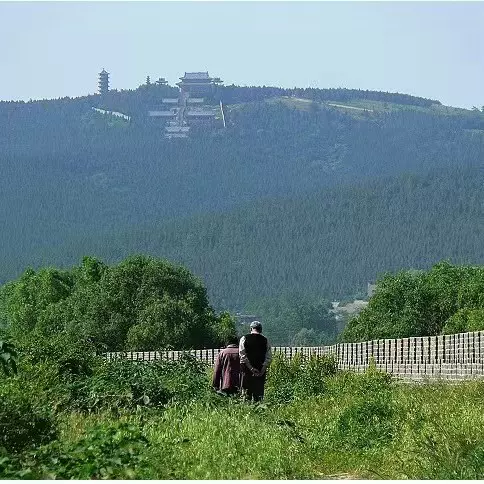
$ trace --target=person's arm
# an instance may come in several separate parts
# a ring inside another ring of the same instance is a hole
[[[215,390],[219,390],[221,386],[220,381],[221,383],[222,371],[222,363],[221,359],[223,353],[219,352],[215,364],[212,385]]]
[[[272,352],[271,347],[268,343],[267,348],[265,358],[260,374],[264,374],[268,367],[269,367],[272,360]]]
[[[251,372],[254,372],[254,369],[247,357],[245,346],[245,336],[242,336],[239,343],[239,351],[240,361],[241,365],[245,365]]]

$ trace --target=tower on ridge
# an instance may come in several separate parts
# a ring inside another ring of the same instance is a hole
[[[99,92],[100,95],[104,95],[108,93],[109,89],[109,74],[103,67],[103,69],[99,74],[99,80],[98,84]]]

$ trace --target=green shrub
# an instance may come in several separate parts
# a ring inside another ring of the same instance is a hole
[[[113,266],[108,266],[93,257],[85,257],[81,265],[66,271],[53,268],[27,269],[20,278],[0,288],[0,323],[8,320],[11,336],[18,342],[38,337],[55,338],[60,333],[68,333],[74,340],[90,340],[100,350],[116,351],[125,350],[156,350],[171,347],[177,348],[212,347],[220,342],[217,333],[227,329],[226,321],[216,317],[210,305],[203,284],[186,269],[167,261],[141,255],[134,255]]]
[[[210,399],[210,393],[211,383],[208,377],[208,368],[206,364],[189,355],[183,355],[178,361],[157,361],[154,365],[155,370],[160,374],[165,386],[171,395],[171,401],[178,402],[186,402],[196,400],[200,401],[206,399]]]
[[[367,371],[363,373],[358,373],[350,371],[342,371],[337,373],[334,377],[327,380],[327,391],[337,398],[347,394],[356,395],[365,395],[372,396],[378,394],[391,394],[394,387],[392,376],[386,372],[380,371],[373,367],[370,361],[370,365]]]
[[[338,417],[335,431],[333,437],[340,446],[349,450],[354,449],[366,449],[377,445],[390,443],[396,433],[396,429],[394,418],[396,415],[392,402],[381,396],[374,396],[369,399],[362,397],[357,398],[345,409],[341,413]]]
[[[443,334],[452,334],[484,330],[484,309],[460,309],[452,316],[447,320],[443,329]]]
[[[332,428],[332,438],[336,447],[342,447],[350,450],[358,449],[362,450],[389,443],[396,435],[400,426],[401,410],[394,400],[391,376],[370,366],[369,370],[363,374],[358,374],[346,372],[339,375],[328,384],[328,391],[337,400],[344,402]]]
[[[55,438],[57,433],[55,419],[51,411],[41,405],[33,392],[23,386],[21,380],[11,378],[2,382],[0,386],[0,448],[4,448],[8,452],[19,452],[29,447],[33,447],[49,441]]]
[[[266,397],[269,402],[280,403],[288,402],[294,399],[303,398],[313,395],[320,395],[324,393],[326,386],[326,378],[336,373],[337,367],[335,359],[331,356],[315,357],[317,356],[305,357],[299,354],[294,357],[290,360],[279,354],[275,354],[268,375]]]
[[[73,409],[90,412],[105,409],[132,409],[140,405],[158,406],[167,403],[171,395],[165,388],[161,374],[157,370],[154,364],[142,361],[136,362],[120,359],[112,361],[103,361],[96,369],[94,375],[75,381],[71,385],[70,405]]]
[[[70,386],[71,393],[70,404],[73,409],[90,412],[101,410],[134,409],[140,406],[158,407],[166,404],[170,401],[184,401],[200,398],[207,392],[209,387],[205,365],[188,356],[176,361],[159,361],[155,362],[135,361],[120,359],[109,361],[102,361],[94,370],[93,375],[73,382]]]
[[[0,458],[0,476],[36,479],[125,479],[142,478],[147,464],[143,454],[149,445],[140,428],[131,424],[118,422],[99,424],[89,431],[86,436],[75,442],[64,444],[57,442],[51,443],[17,458]]]

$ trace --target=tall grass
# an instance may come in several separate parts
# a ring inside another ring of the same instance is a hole
[[[163,369],[168,379],[165,386],[174,396],[162,406],[127,407],[116,414],[101,409],[97,412],[60,414],[59,440],[22,454],[0,456],[0,477],[64,478],[237,479],[289,479],[324,478],[330,476],[397,479],[480,479],[484,474],[484,383],[474,382],[455,384],[401,384],[373,369],[364,374],[337,372],[332,359],[298,359],[291,361],[275,358],[267,384],[265,401],[261,404],[249,404],[237,398],[224,397],[209,392],[210,376],[185,364],[185,376],[181,375],[177,386],[170,369]],[[175,398],[178,391],[183,398]]]

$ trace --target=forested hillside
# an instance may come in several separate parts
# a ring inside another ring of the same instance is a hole
[[[483,178],[465,167],[482,164],[484,157],[484,115],[478,111],[448,109],[436,101],[401,94],[341,89],[292,89],[227,86],[217,94],[228,106],[228,128],[201,134],[189,140],[163,140],[160,127],[145,115],[165,96],[173,95],[174,87],[150,85],[131,91],[112,91],[104,100],[98,96],[23,103],[0,103],[0,218],[1,222],[0,284],[19,275],[27,265],[76,265],[84,254],[94,254],[115,262],[129,253],[144,251],[183,262],[205,281],[217,307],[239,308],[251,305],[252,300],[287,292],[306,292],[326,298],[355,293],[382,271],[403,267],[427,265],[441,258],[473,262],[481,257],[477,244],[482,231],[482,207],[478,182]],[[346,110],[329,105],[327,101],[363,105],[383,103],[381,109]],[[132,116],[130,123],[93,112],[92,107],[116,110]],[[428,178],[406,177],[373,182],[374,178],[399,176],[403,173],[423,174],[433,172]],[[294,99],[307,101],[302,109]],[[459,175],[445,171],[457,167]]]
[[[57,246],[43,252],[43,261],[78,263],[78,254],[89,253],[110,260],[116,260],[137,251],[167,258],[184,264],[206,282],[212,302],[219,308],[258,310],[262,299],[276,298],[282,294],[299,294],[308,297],[338,298],[358,291],[364,294],[367,281],[374,281],[382,272],[410,268],[425,268],[447,257],[454,263],[483,264],[482,242],[484,235],[484,205],[482,195],[484,169],[477,167],[450,169],[421,176],[406,175],[328,189],[296,198],[278,198],[250,203],[227,213],[202,215],[162,224],[147,224],[143,228],[126,231],[116,231],[104,236],[85,234],[70,243]]]

